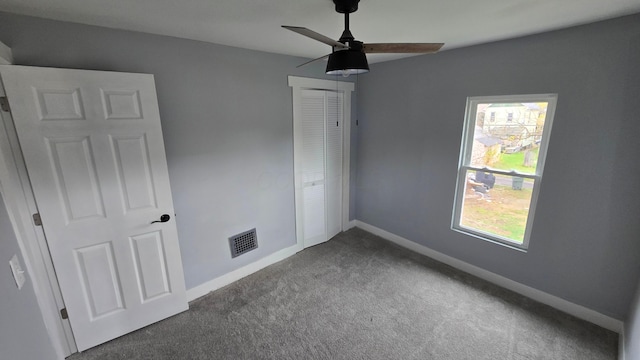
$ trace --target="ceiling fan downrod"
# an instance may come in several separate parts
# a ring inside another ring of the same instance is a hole
[[[339,40],[338,39],[339,42],[347,44],[353,42],[355,39],[351,32],[349,28],[349,13],[345,13],[345,28]]]
[[[349,45],[353,44],[355,39],[350,30],[349,14],[354,12],[358,10],[358,4],[360,0],[333,0],[335,5],[335,10],[339,13],[343,13],[345,18],[344,22],[345,28],[339,40],[338,41],[345,44]]]

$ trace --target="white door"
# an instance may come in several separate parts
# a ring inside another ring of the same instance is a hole
[[[303,219],[297,219],[298,226],[302,226],[302,232],[304,247],[312,246],[326,241],[337,234],[342,230],[342,165],[343,122],[342,93],[319,90],[301,90],[301,115],[299,121],[294,122],[294,134],[296,166],[297,186],[296,192],[297,206],[303,210],[298,212]]]
[[[188,309],[178,240],[153,75],[14,66],[0,66],[0,74],[5,88],[49,248],[77,346],[81,351]],[[168,221],[155,223],[164,213],[170,216]]]

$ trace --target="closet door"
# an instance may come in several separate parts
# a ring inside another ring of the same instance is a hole
[[[300,121],[294,124],[297,189],[296,188],[297,226],[302,228],[304,247],[312,246],[328,240],[342,230],[342,186],[343,100],[343,94],[321,90],[303,90],[301,96]]]
[[[325,215],[326,211],[325,202],[325,141],[326,109],[325,92],[317,90],[304,90],[302,94],[302,112],[301,133],[302,156],[301,160],[302,180],[302,205],[304,246],[309,247],[327,240]]]

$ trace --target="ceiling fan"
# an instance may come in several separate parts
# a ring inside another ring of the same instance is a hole
[[[368,72],[369,68],[365,53],[420,53],[425,54],[437,52],[445,43],[378,43],[366,44],[360,41],[355,40],[349,28],[349,14],[358,10],[358,4],[360,0],[333,0],[336,12],[345,14],[345,28],[339,40],[335,40],[304,27],[290,26],[283,25],[282,27],[325,44],[332,46],[332,53],[309,61],[297,67],[300,67],[321,59],[328,58],[326,73],[330,75],[340,75],[346,76]]]

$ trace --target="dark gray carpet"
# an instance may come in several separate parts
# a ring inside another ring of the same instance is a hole
[[[188,311],[82,353],[71,356],[69,360],[110,359],[478,359],[577,359],[617,359],[617,334],[573,317],[397,246],[359,229],[352,229],[321,245],[311,248],[191,303]]]

